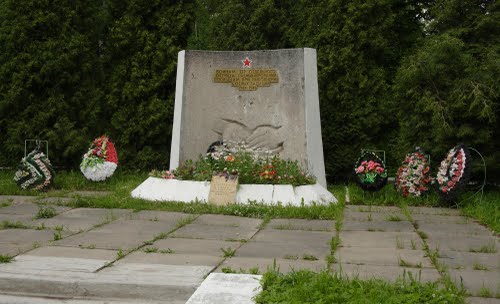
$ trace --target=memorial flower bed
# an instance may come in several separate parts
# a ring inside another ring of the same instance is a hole
[[[418,197],[426,193],[430,190],[430,186],[432,179],[430,175],[430,167],[424,154],[416,152],[408,154],[403,162],[401,167],[399,167],[395,181],[395,186],[398,192],[400,192],[405,197],[411,196]]]
[[[364,190],[373,192],[378,191],[383,188],[387,182],[387,174],[384,163],[375,153],[371,152],[364,152],[357,161],[354,168],[355,179],[357,184]]]
[[[118,159],[116,150],[113,144],[105,134],[93,141],[90,148],[83,158],[80,168],[81,171],[87,179],[94,181],[102,181],[112,176],[118,165]]]
[[[281,159],[278,155],[265,155],[265,153],[256,153],[242,144],[234,145],[230,145],[220,142],[212,144],[204,156],[202,156],[196,161],[189,160],[181,164],[176,170],[170,171],[153,171],[150,175],[168,179],[175,178],[183,180],[210,181],[214,174],[223,174],[229,176],[238,176],[240,184],[290,184],[295,186],[315,183],[314,177],[308,174],[301,169],[299,164],[295,161]]]
[[[464,145],[459,145],[449,150],[449,151],[446,157],[441,163],[437,175],[436,180],[438,184],[439,191],[443,199],[448,201],[453,200],[457,197],[459,193],[466,185],[470,177],[470,159],[471,161],[469,150]]]

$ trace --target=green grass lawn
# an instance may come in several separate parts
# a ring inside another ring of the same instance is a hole
[[[465,303],[463,293],[454,288],[444,288],[435,283],[424,283],[413,277],[407,275],[405,280],[401,280],[393,283],[375,279],[367,280],[360,280],[356,278],[345,278],[336,273],[325,271],[318,273],[307,271],[294,272],[284,275],[270,269],[263,277],[262,282],[263,290],[256,298],[256,303],[262,304],[267,303],[326,303],[332,304],[359,303],[410,304],[432,303],[436,304],[441,303],[456,304]]]

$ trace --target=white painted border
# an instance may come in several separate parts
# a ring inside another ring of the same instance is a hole
[[[306,185],[295,187],[288,185],[246,184],[240,185],[237,193],[236,200],[237,204],[247,204],[250,202],[255,202],[267,205],[276,205],[278,204],[296,206],[309,206],[314,204],[325,205],[332,203],[337,203],[337,199],[325,188],[318,183],[313,185]],[[133,197],[153,201],[173,201],[189,203],[194,201],[203,202],[208,202],[208,198],[210,189],[210,182],[206,181],[195,181],[168,179],[150,177],[130,193]]]

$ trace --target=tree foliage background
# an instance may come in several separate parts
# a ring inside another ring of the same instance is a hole
[[[26,138],[49,139],[52,162],[57,166],[76,168],[92,139],[106,132],[115,141],[123,168],[148,170],[168,166],[174,99],[177,53],[183,49],[222,50],[249,50],[308,47],[317,49],[322,130],[326,169],[330,181],[346,180],[361,148],[386,149],[389,168],[394,171],[406,153],[418,145],[430,153],[435,165],[455,144],[464,143],[478,149],[486,158],[490,180],[500,181],[499,48],[499,5],[494,1],[452,0],[314,0],[186,0],[182,1],[138,0],[0,0],[0,167],[16,165],[22,155]]]

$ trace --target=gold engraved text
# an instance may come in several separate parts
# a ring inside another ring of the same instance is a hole
[[[267,87],[274,83],[278,83],[279,81],[277,70],[269,69],[225,69],[221,70],[216,70],[214,78],[214,83],[231,83],[233,87],[237,87],[241,91],[254,91],[261,87]]]

